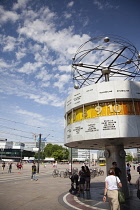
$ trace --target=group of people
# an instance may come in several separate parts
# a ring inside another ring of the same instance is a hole
[[[12,167],[12,162],[9,162],[8,165],[8,173],[11,173]],[[3,160],[2,165],[2,171],[4,171],[5,169],[6,164]],[[2,172],[2,173],[3,173],[4,172]]]
[[[70,191],[71,193],[73,189],[79,196],[81,192],[82,193],[84,194],[84,191],[90,191],[90,171],[88,166],[84,165],[85,166],[82,166],[80,171],[78,172],[80,173],[74,172],[73,175],[71,177],[72,185],[72,189],[71,187]],[[73,188],[75,182],[76,186],[74,190],[74,186]]]

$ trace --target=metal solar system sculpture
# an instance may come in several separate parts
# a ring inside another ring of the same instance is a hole
[[[140,77],[140,55],[135,46],[129,41],[121,37],[112,35],[105,36],[99,36],[91,39],[80,46],[72,60],[73,60],[72,65],[72,76],[74,83],[74,88],[76,89],[96,83],[105,81],[114,80],[138,80],[138,77]]]

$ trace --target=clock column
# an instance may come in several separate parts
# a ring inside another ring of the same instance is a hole
[[[120,178],[121,181],[123,186],[122,189],[124,193],[126,198],[130,197],[129,196],[128,186],[127,182],[126,171],[125,156],[126,154],[124,150],[124,146],[122,145],[117,146],[111,145],[112,146],[107,146],[106,145],[104,154],[106,158],[106,166],[107,172],[108,174],[108,170],[112,167],[112,162],[117,162],[117,167],[120,168],[121,172],[122,172]]]

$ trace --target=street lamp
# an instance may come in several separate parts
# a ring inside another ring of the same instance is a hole
[[[22,155],[23,149],[21,149],[21,163],[22,161]]]
[[[39,169],[40,157],[41,144],[41,134],[39,134],[39,143],[38,156],[38,162],[37,173],[39,173]]]
[[[41,145],[41,135],[43,134],[39,134],[39,143],[38,156],[38,162],[37,173],[39,173],[39,169],[40,159]],[[49,134],[44,138],[46,138],[51,134]]]
[[[90,148],[89,150],[89,168],[90,166]]]
[[[2,153],[4,150],[4,148],[1,148],[1,162],[2,160]]]

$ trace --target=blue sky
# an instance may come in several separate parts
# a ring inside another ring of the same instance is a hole
[[[140,52],[140,29],[139,25],[140,15],[140,4],[139,0],[86,0],[77,0],[73,1],[65,0],[46,0],[42,1],[38,0],[0,0],[0,37],[1,41],[0,54],[0,96],[1,100],[0,107],[0,138],[6,138],[15,141],[33,141],[34,135],[41,133],[43,138],[48,137],[48,142],[63,142],[64,124],[64,102],[67,97],[73,90],[73,82],[71,76],[71,68],[72,58],[79,46],[93,37],[105,34],[111,34],[121,36],[131,41]]]

